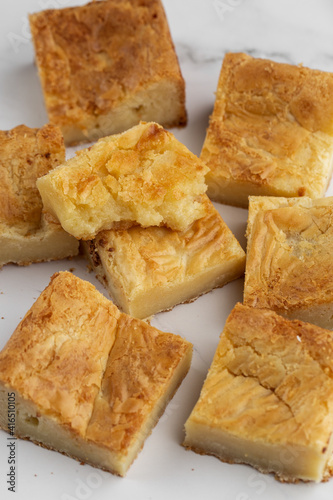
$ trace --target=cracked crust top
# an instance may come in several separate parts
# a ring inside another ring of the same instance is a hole
[[[130,299],[143,291],[161,287],[174,286],[181,283],[186,279],[204,272],[222,262],[237,261],[241,268],[241,262],[245,260],[245,255],[240,245],[209,199],[205,196],[206,215],[192,224],[186,231],[173,231],[165,227],[157,227],[143,228],[136,226],[124,231],[103,231],[98,234],[93,244],[108,270],[119,287],[123,287]],[[97,254],[93,252],[93,256]]]
[[[91,284],[78,278],[67,272],[54,274],[50,283],[25,316],[0,354],[0,380],[9,388],[16,391],[24,398],[33,402],[40,412],[81,437],[108,448],[113,452],[126,454],[128,448],[139,435],[140,430],[147,420],[154,406],[167,389],[174,372],[181,362],[192,350],[191,344],[179,336],[157,330],[146,323],[123,314]]]
[[[87,438],[119,452],[126,450],[131,446],[147,421],[156,401],[162,397],[173,374],[182,359],[191,349],[191,345],[179,336],[163,332],[122,313],[118,321],[116,340],[110,354],[99,394],[95,401],[93,413],[87,431]]]
[[[48,124],[40,128],[30,128],[24,125],[20,125],[8,131],[0,131],[0,226],[15,227],[25,233],[39,228],[41,224],[42,206],[42,201],[36,185],[36,180],[47,173],[52,169],[65,161],[65,150],[63,138],[60,129],[52,125]]]
[[[237,304],[228,318],[210,369],[198,402],[190,417],[192,421],[225,431],[250,441],[259,441],[274,445],[287,444],[291,446],[310,447],[330,459],[329,451],[333,426],[333,333],[305,322],[287,320],[271,311],[257,309]]]
[[[24,398],[32,400],[44,413],[50,415],[80,434],[84,435],[91,416],[94,402],[100,386],[110,350],[115,340],[117,324],[120,314],[117,308],[90,284],[82,281],[67,272],[54,275],[49,285],[38,298],[19,325],[0,354],[0,379],[20,393]]]
[[[141,123],[125,132],[101,139],[91,147],[77,152],[76,156],[42,178],[38,179],[37,185],[42,197],[45,211],[58,219],[65,230],[77,238],[92,239],[101,230],[114,228],[117,222],[130,226],[138,223],[145,227],[165,225],[175,230],[184,230],[194,221],[205,215],[206,211],[203,196],[207,188],[205,178],[208,168],[192,153],[169,132],[155,122]]]
[[[82,6],[46,10],[30,16],[30,23],[35,49],[37,62],[46,104],[51,122],[56,124],[66,131],[66,127],[78,125],[83,129],[93,123],[98,115],[106,115],[118,104],[141,91],[162,81],[171,82],[178,90],[182,108],[176,122],[164,124],[169,127],[186,124],[185,95],[185,87],[161,0],[110,0],[108,1],[95,1]]]
[[[332,303],[333,299],[333,260],[331,251],[333,244],[333,197],[314,200],[308,198],[296,199],[291,199],[267,197],[250,197],[249,217],[247,231],[248,240],[245,283],[244,292],[244,304],[252,306],[272,309],[282,313],[305,309],[311,306]]]
[[[333,151],[333,102],[331,98],[333,91],[333,74],[302,67],[279,63],[264,59],[256,59],[244,54],[230,53],[225,56],[219,79],[214,109],[200,158],[211,168],[206,178],[209,188],[209,196],[218,201],[219,192],[214,195],[215,183],[224,182],[226,189],[229,182],[248,186],[248,194],[267,194],[285,196],[309,196],[313,198],[323,196],[331,176],[331,159]],[[258,192],[258,187],[262,188],[263,192]],[[256,191],[251,190],[253,185]]]

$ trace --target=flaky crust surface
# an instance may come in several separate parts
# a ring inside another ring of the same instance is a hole
[[[85,131],[87,127],[93,127],[97,116],[105,115],[127,99],[164,81],[170,82],[178,92],[181,110],[174,122],[162,124],[169,127],[186,124],[185,95],[185,87],[171,38],[166,17],[160,0],[135,0],[130,2],[121,0],[91,2],[83,6],[48,10],[37,13],[30,16],[30,23],[41,81],[50,121],[60,126],[65,131],[71,127],[79,127],[89,138],[89,130]]]
[[[123,314],[88,282],[79,279],[68,272],[54,274],[49,284],[23,319],[0,354],[0,380],[26,400],[35,403],[41,415],[50,417],[58,424],[85,440],[108,449],[121,460],[140,437],[140,433],[154,407],[166,390],[177,367],[191,350],[191,344],[177,335],[161,332],[146,323]]]
[[[161,398],[176,368],[191,346],[178,336],[158,331],[146,323],[122,314],[118,322],[116,341],[112,349],[104,375],[100,392],[95,402],[94,409],[87,431],[87,438],[109,448],[118,453],[126,453],[129,448],[139,436],[142,429],[157,400]]]
[[[248,241],[244,295],[244,303],[252,306],[273,309],[279,312],[290,312],[300,310],[319,305],[331,304],[333,300],[333,262],[331,250],[333,243],[333,197],[314,200],[308,198],[287,200],[283,198],[261,197],[250,197],[249,219],[247,233]]]
[[[43,413],[56,418],[59,423],[69,426],[80,435],[84,435],[90,419],[95,399],[99,389],[110,351],[115,339],[118,319],[120,315],[118,309],[91,285],[76,278],[69,273],[62,273],[53,276],[51,282],[25,316],[0,354],[0,379],[19,392],[25,399],[33,401]]]
[[[122,290],[129,304],[137,297],[150,291],[162,289],[166,292],[173,289],[177,297],[177,288],[201,275],[204,277],[210,270],[220,268],[222,274],[226,272],[226,279],[236,279],[242,274],[245,264],[245,254],[237,240],[207,197],[205,201],[207,215],[196,221],[185,231],[173,231],[165,227],[154,227],[144,228],[136,226],[123,231],[110,230],[99,233],[95,239],[89,243],[89,252],[92,263],[100,277],[107,274],[111,277],[113,286],[118,290]],[[197,297],[189,294],[184,300],[192,300]],[[216,279],[212,279],[212,286],[222,286],[222,282],[216,285]],[[231,268],[233,264],[235,270],[233,274]],[[230,273],[225,271],[230,267]],[[202,291],[208,292],[209,288]]]
[[[188,227],[192,222],[205,214],[205,207],[202,197],[206,190],[205,177],[208,168],[169,132],[154,122],[147,123],[143,122],[127,131],[101,139],[90,148],[80,150],[75,157],[39,180],[37,185],[42,197],[45,211],[58,218],[63,227],[77,238],[88,239],[94,238],[99,231],[115,227],[115,223],[125,223],[125,227],[138,223],[143,226],[166,225],[176,230],[182,230]]]
[[[65,161],[65,150],[63,138],[60,129],[54,125],[47,124],[40,128],[30,128],[24,125],[20,125],[9,131],[0,131],[0,267],[10,262],[22,265],[72,256],[78,254],[78,242],[58,225],[45,221],[42,211],[42,201],[36,185],[37,179]]]
[[[0,223],[4,231],[4,225],[22,227],[23,234],[40,227],[42,208],[42,202],[36,184],[37,179],[65,161],[65,149],[62,135],[60,129],[52,125],[46,125],[41,128],[30,128],[24,125],[20,125],[9,131],[0,131],[0,195],[1,199],[0,210]]]
[[[188,421],[203,425],[210,429],[220,429],[249,443],[265,443],[272,446],[307,447],[314,449],[320,454],[327,454],[328,444],[331,440],[333,421],[332,413],[333,405],[333,338],[331,332],[301,321],[289,321],[268,310],[261,310],[237,304],[230,314],[220,338],[219,344],[198,401]],[[296,480],[297,478],[283,477],[282,480]],[[246,454],[241,462],[247,463]],[[327,462],[332,458],[327,456]]]
[[[281,196],[309,196],[313,198],[323,196],[331,176],[331,161],[333,149],[333,105],[330,96],[333,91],[333,75],[304,67],[278,63],[263,59],[256,59],[244,54],[229,54],[225,56],[219,79],[214,108],[200,158],[211,168],[207,178],[209,196],[217,201],[229,200],[228,188],[236,191],[237,186],[248,194],[259,194]],[[237,195],[232,203],[237,204]]]

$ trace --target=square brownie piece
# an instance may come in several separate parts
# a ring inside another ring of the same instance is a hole
[[[192,353],[192,345],[179,336],[157,330],[146,323],[123,314],[91,284],[65,271],[52,276],[50,284],[41,294],[20,323],[0,354],[0,427],[8,432],[8,392],[15,396],[16,416],[14,435],[116,474],[124,476],[189,369]]]
[[[321,482],[332,476],[333,422],[333,333],[305,322],[288,320],[271,311],[254,308],[237,304],[228,317],[211,366],[201,392],[199,399],[185,425],[186,435],[184,445],[198,453],[214,455],[225,462],[248,464],[265,473],[274,473],[277,479],[288,482],[309,481]]]
[[[206,215],[193,223],[190,227],[183,231],[174,231],[165,227],[154,227],[144,228],[137,226],[122,231],[112,230],[100,232],[94,240],[84,243],[85,249],[98,278],[108,290],[111,297],[121,310],[138,318],[146,318],[161,311],[168,310],[181,303],[193,301],[199,296],[242,276],[245,268],[245,253],[237,240],[209,199],[205,196]]]
[[[5,264],[12,263],[24,265],[33,262],[45,261],[63,258],[76,255],[78,251],[78,242],[58,225],[47,222],[42,215],[42,201],[36,185],[37,179],[65,161],[65,151],[63,138],[59,128],[49,124],[39,128],[30,128],[24,125],[20,125],[9,131],[0,131],[0,267]]]
[[[59,126],[63,133],[66,145],[96,140],[100,137],[124,131],[142,120],[155,121],[166,127],[184,126],[187,120],[185,106],[185,87],[161,0],[109,0],[92,2],[82,6],[42,11],[31,15],[30,22],[38,69],[47,110],[50,122]]]
[[[248,207],[248,195],[264,195],[289,197],[304,196],[315,198],[323,197],[332,175],[333,141],[333,74],[303,67],[279,63],[263,59],[256,59],[241,53],[230,53],[225,56],[220,74],[214,108],[201,154],[201,158],[210,169],[207,178],[208,189],[207,194],[212,200],[236,206]]]
[[[173,134],[157,124],[153,123],[141,123],[122,133],[103,138],[89,148],[78,151],[76,155],[58,168],[38,180],[37,185],[42,197],[45,212],[60,223],[66,231],[78,238],[87,240],[95,237],[100,230],[113,228],[128,227],[134,224],[139,224],[145,227],[165,225],[175,230],[183,230],[206,213],[204,194],[206,190],[205,175],[208,169],[204,163],[175,138]]]

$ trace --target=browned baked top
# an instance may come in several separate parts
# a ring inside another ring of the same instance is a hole
[[[318,450],[319,454],[327,452],[333,425],[333,339],[332,332],[298,320],[290,321],[269,310],[262,310],[237,304],[229,315],[210,369],[198,402],[190,418],[193,421],[224,430],[242,438],[277,445],[284,443],[311,447]]]
[[[276,117],[276,122],[287,120],[291,122],[295,120],[305,129],[311,132],[321,131],[333,136],[333,101],[331,97],[333,90],[333,74],[296,65],[280,63],[265,59],[254,58],[245,54],[230,53],[225,56],[217,97],[217,110],[231,129],[237,124],[237,131],[241,125],[241,117],[262,117],[261,126],[268,119]],[[265,145],[265,149],[275,148],[271,151],[287,154],[292,146],[292,139],[283,135],[283,143],[271,142],[269,135],[270,130],[265,132],[261,128],[258,137],[258,141]]]
[[[176,230],[182,230],[188,227],[191,223],[204,215],[206,211],[203,196],[207,188],[205,178],[208,168],[167,130],[153,122],[143,122],[122,133],[109,136],[101,139],[91,147],[78,151],[75,157],[70,159],[63,165],[38,180],[37,185],[43,200],[44,211],[60,222],[64,229],[77,238],[88,239],[94,238],[99,231],[112,228],[119,222],[127,227],[135,223],[147,226],[164,224]]]
[[[248,245],[244,294],[244,303],[257,307],[274,309],[281,312],[295,310],[332,302],[333,298],[333,260],[332,256],[333,240],[333,201],[331,197],[315,200],[304,198],[304,203],[297,203],[297,199],[291,199],[290,206],[281,198],[252,197],[250,203],[250,210],[251,214],[248,232]],[[258,205],[256,213],[256,206],[252,209],[251,202]]]
[[[20,125],[9,131],[0,131],[0,224],[12,225],[27,224],[31,230],[39,226],[42,210],[42,201],[36,185],[36,180],[47,173],[56,166],[65,161],[65,150],[63,138],[60,129],[48,124],[39,129]]]
[[[30,399],[47,415],[51,416],[83,436],[90,419],[94,401],[99,389],[109,353],[115,338],[117,323],[120,314],[117,308],[90,284],[79,279],[68,273],[61,273],[53,276],[50,284],[42,293],[20,323],[0,354],[0,379],[22,395],[26,399]]]
[[[82,437],[109,448],[115,452],[126,451],[149,417],[156,403],[165,392],[178,365],[191,350],[191,344],[177,335],[160,331],[146,323],[123,314],[91,284],[76,277],[68,272],[54,274],[49,285],[42,293],[20,323],[0,354],[0,380],[7,386],[18,392],[23,398],[34,403],[38,411]]]
[[[162,78],[176,80],[183,82],[165,14],[160,0],[111,0],[91,2],[83,6],[43,11],[29,16],[39,70],[50,118],[60,126],[69,123],[75,123],[82,118],[82,114],[97,115],[108,112],[129,93],[134,93],[146,84],[158,81]]]
[[[96,399],[92,416],[87,431],[87,438],[108,447],[117,452],[126,451],[137,438],[147,420],[156,402],[164,393],[176,368],[190,348],[189,344],[178,336],[156,330],[146,323],[122,314],[118,322],[116,339],[109,358],[99,395]]]
[[[274,62],[266,59],[257,59],[241,53],[230,53],[225,55],[219,79],[214,108],[201,156],[211,169],[207,177],[208,185],[210,177],[232,178],[240,183],[250,183],[262,186],[269,185],[278,192],[282,193],[292,189],[295,196],[318,194],[326,186],[323,177],[330,175],[325,158],[332,154],[333,118],[333,74],[304,67]]]

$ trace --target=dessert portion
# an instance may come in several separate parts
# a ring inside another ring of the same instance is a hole
[[[78,278],[67,272],[54,274],[50,283],[27,313],[0,354],[0,427],[8,432],[8,394],[15,395],[16,417],[14,435],[34,442],[110,472],[123,476],[137,455],[158,419],[189,369],[192,352],[192,345],[177,335],[162,332],[141,321],[123,314],[89,283]]]
[[[248,207],[248,195],[265,195],[289,197],[305,196],[316,198],[324,196],[332,174],[333,142],[333,74],[303,67],[279,63],[263,59],[256,59],[241,53],[230,53],[225,56],[220,74],[214,107],[201,154],[201,158],[211,170],[207,175],[208,195],[212,200],[237,206]]]
[[[58,221],[67,232],[80,239],[93,239],[100,230],[140,224],[144,226],[165,225],[175,230],[184,230],[195,220],[205,216],[205,204],[202,196],[206,190],[205,178],[208,168],[169,132],[156,123],[141,123],[125,132],[101,139],[90,148],[78,151],[75,157],[45,176],[39,179],[37,185],[43,201],[44,210],[52,216],[51,220]]]
[[[92,2],[82,6],[46,10],[30,15],[30,24],[39,75],[50,122],[61,127],[67,145],[96,140],[101,137],[124,131],[142,121],[155,121],[168,128],[186,125],[187,117],[185,106],[185,86],[171,37],[166,16],[160,0],[109,0]]]
[[[247,233],[248,240],[244,294],[244,304],[255,307],[271,309],[291,319],[296,318],[316,324],[324,328],[333,329],[333,323],[333,196],[315,200],[308,198],[250,197]]]
[[[280,481],[295,482],[299,480],[320,482],[332,475],[333,423],[333,333],[310,324],[296,320],[290,321],[269,310],[262,310],[237,304],[228,318],[215,355],[200,395],[199,399],[185,425],[186,433],[184,445],[198,453],[213,455],[226,462],[248,464],[265,473],[273,472]]]
[[[145,318],[162,311],[170,309],[178,304],[191,301],[214,288],[223,286],[227,283],[243,275],[245,264],[245,253],[236,239],[208,198],[205,197],[207,215],[196,221],[187,229],[180,232],[164,227],[152,227],[144,228],[137,226],[122,231],[110,230],[100,232],[95,239],[84,243],[86,253],[98,278],[106,287],[115,303],[125,312],[139,318]]]
[[[8,131],[0,131],[0,267],[8,263],[13,263],[24,265],[34,262],[54,260],[76,255],[78,251],[78,242],[58,225],[46,221],[42,214],[42,201],[36,185],[37,178],[46,174],[65,160],[65,151],[62,134],[58,127],[49,124],[39,128],[30,128],[24,125],[20,125]]]

